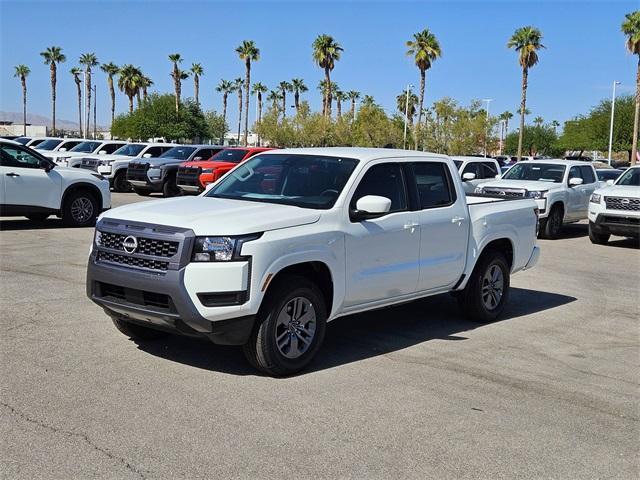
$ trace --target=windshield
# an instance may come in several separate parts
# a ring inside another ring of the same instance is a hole
[[[113,152],[114,155],[123,155],[135,157],[145,148],[145,144],[130,144],[122,146]]]
[[[640,186],[640,168],[630,168],[625,172],[621,175],[615,185],[632,186]]]
[[[25,145],[32,139],[29,137],[18,137],[20,138],[15,138],[14,141],[19,143],[23,145]]]
[[[90,141],[86,141],[77,145],[70,150],[72,152],[90,153],[97,149],[101,144],[100,142]]]
[[[62,144],[62,139],[50,139],[44,141],[37,146],[38,151],[39,150],[43,150],[50,151],[57,147],[61,142]]]
[[[179,147],[174,147],[168,150],[158,158],[173,158],[178,159],[185,160],[197,149],[194,147],[177,146]]]
[[[210,160],[213,161],[221,161],[235,163],[239,163],[244,157],[248,151],[243,149],[224,149],[215,154]]]
[[[206,197],[225,198],[292,205],[305,208],[328,209],[332,207],[357,164],[356,159],[311,155],[289,154],[271,154],[269,155],[259,155],[248,160],[225,177],[206,194]]]
[[[512,180],[521,180],[538,181],[554,183],[561,183],[563,179],[566,168],[565,165],[526,162],[524,163],[518,163],[509,169],[502,178]]]

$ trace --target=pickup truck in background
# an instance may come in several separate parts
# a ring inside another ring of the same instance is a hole
[[[463,183],[463,187],[466,193],[474,193],[477,186],[489,180],[494,180],[501,177],[501,172],[500,166],[497,160],[491,158],[464,156],[453,156],[452,159],[457,168]]]
[[[242,345],[249,363],[271,375],[287,375],[301,370],[312,360],[323,340],[326,322],[339,317],[448,292],[457,297],[464,312],[478,322],[497,320],[509,298],[510,274],[535,266],[540,252],[536,244],[537,204],[529,198],[501,199],[478,196],[467,198],[454,164],[446,156],[415,151],[357,148],[311,148],[276,150],[261,153],[238,165],[202,195],[132,204],[103,213],[98,222],[87,270],[87,295],[111,317],[117,329],[132,338],[153,338],[168,332],[205,337],[218,344]]]
[[[610,236],[615,235],[637,239],[640,238],[640,166],[635,166],[626,170],[615,182],[609,180],[606,187],[594,191],[590,199],[588,216],[589,220],[589,238],[593,244],[604,244],[608,243]]]
[[[220,151],[208,160],[204,161],[188,162],[183,163],[179,166],[177,174],[177,184],[184,194],[199,194],[205,189],[207,185],[215,182],[223,175],[245,160],[257,154],[265,151],[272,150],[272,148],[260,147],[231,147]]]
[[[110,154],[129,142],[115,140],[111,141],[92,140],[88,140],[80,143],[74,147],[67,151],[42,151],[44,155],[54,161],[57,165],[73,167],[78,167],[81,159],[89,154],[100,155]]]
[[[50,138],[38,144],[38,146],[33,148],[41,153],[48,152],[65,152],[70,150],[77,145],[85,141],[84,139],[74,138]]]
[[[183,145],[174,147],[164,153],[157,158],[130,162],[128,166],[126,179],[132,185],[133,189],[138,195],[147,196],[154,192],[162,192],[164,197],[174,197],[182,194],[176,183],[177,170],[182,163],[206,160],[225,148],[217,145]]]
[[[535,200],[539,208],[540,222],[539,235],[545,238],[554,239],[559,237],[564,224],[577,222],[586,219],[590,196],[601,184],[592,165],[581,161],[553,160],[530,160],[516,163],[500,179],[485,182],[476,188],[476,193],[480,193],[518,198],[527,197]]]

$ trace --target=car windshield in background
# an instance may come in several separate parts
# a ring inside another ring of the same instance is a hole
[[[142,144],[129,144],[121,147],[114,151],[112,155],[122,155],[135,157],[144,149],[146,145]]]
[[[221,161],[235,163],[239,163],[243,159],[247,152],[247,150],[239,149],[224,149],[214,155],[210,160],[213,161]]]
[[[101,144],[100,142],[89,141],[85,141],[77,145],[70,150],[72,152],[90,153],[97,149]]]
[[[614,180],[618,178],[621,174],[622,173],[620,170],[610,169],[607,169],[603,170],[596,170],[597,176],[600,181]]]
[[[246,161],[217,183],[206,195],[207,197],[222,198],[284,204],[316,209],[328,209],[332,207],[357,164],[356,159],[311,155],[289,154],[271,154],[256,156]]]
[[[15,139],[14,140],[14,141],[23,145],[25,145],[32,139],[28,137],[20,137]]]
[[[40,150],[50,151],[52,150],[62,143],[63,139],[49,139],[44,141],[37,146],[37,149]]]
[[[168,150],[158,158],[172,158],[186,160],[196,149],[196,147],[186,147],[181,146],[177,147],[174,147]]]
[[[459,169],[463,162],[459,160],[453,160],[454,163],[457,169]]]
[[[502,178],[510,180],[521,180],[538,181],[554,183],[561,183],[567,166],[555,164],[535,163],[526,162],[524,163],[519,163],[511,167]]]
[[[631,168],[629,169],[621,175],[615,185],[630,186],[640,186],[640,167],[635,168]]]

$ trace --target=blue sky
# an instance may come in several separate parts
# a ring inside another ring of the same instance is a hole
[[[185,57],[184,69],[194,62],[201,62],[206,70],[201,82],[201,103],[205,109],[221,110],[221,97],[213,89],[221,78],[230,79],[244,76],[244,67],[234,50],[243,39],[253,39],[261,51],[261,60],[253,65],[252,78],[274,88],[279,81],[301,76],[311,89],[305,96],[317,110],[322,102],[316,87],[324,74],[311,60],[311,43],[320,32],[332,35],[344,48],[343,58],[337,63],[332,79],[344,90],[356,90],[372,95],[389,113],[395,109],[395,98],[408,83],[419,84],[418,71],[406,54],[405,42],[413,33],[429,27],[438,37],[444,54],[427,74],[426,104],[448,95],[465,104],[473,99],[492,98],[491,112],[515,111],[519,105],[521,74],[515,53],[506,48],[506,42],[517,26],[534,25],[542,30],[547,49],[540,53],[540,63],[531,72],[527,105],[533,115],[563,121],[588,109],[610,94],[613,79],[622,81],[621,93],[631,93],[635,79],[636,58],[626,53],[620,27],[624,14],[638,8],[638,1],[493,1],[422,1],[262,2],[174,1],[16,1],[0,0],[0,110],[21,112],[21,92],[18,80],[13,77],[13,66],[23,62],[33,70],[28,80],[30,112],[50,116],[50,88],[48,67],[43,64],[39,52],[52,45],[62,46],[68,61],[61,66],[58,78],[57,118],[72,120],[77,119],[75,86],[69,72],[82,52],[95,52],[100,62],[134,63],[155,81],[155,90],[172,92],[168,53],[179,52]],[[104,75],[100,71],[95,75],[98,88],[98,123],[108,124],[109,102]],[[126,96],[117,94],[117,111],[126,110]],[[193,82],[188,79],[182,88],[185,95],[193,96]],[[236,102],[230,101],[230,120],[237,116]],[[251,106],[251,121],[256,107]]]

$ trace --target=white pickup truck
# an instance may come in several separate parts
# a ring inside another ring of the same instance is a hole
[[[592,243],[599,244],[606,244],[612,234],[636,239],[640,238],[640,166],[635,166],[626,170],[615,182],[607,180],[607,186],[594,192],[591,196],[589,206],[589,236]]]
[[[540,215],[540,224],[539,233],[546,238],[555,239],[560,236],[563,224],[578,222],[587,218],[587,211],[590,196],[601,184],[592,165],[582,161],[552,160],[531,160],[519,162],[512,167],[499,179],[482,183],[474,192],[516,198],[526,197],[534,199],[539,207]]]
[[[114,140],[109,141],[93,140],[86,140],[67,151],[43,151],[42,153],[57,164],[61,166],[78,167],[81,159],[89,154],[101,155],[110,154],[128,143],[127,142]]]
[[[339,317],[447,292],[455,295],[466,314],[479,322],[489,322],[499,317],[509,296],[510,274],[535,266],[540,252],[536,245],[537,207],[532,199],[499,199],[479,196],[466,198],[455,166],[447,156],[402,150],[347,148],[269,150],[243,162],[200,195],[132,204],[111,210],[99,218],[87,270],[87,295],[110,315],[119,330],[130,337],[151,338],[166,331],[207,337],[215,343],[242,345],[250,364],[272,375],[287,375],[302,369],[318,351],[324,335],[326,322]]]

